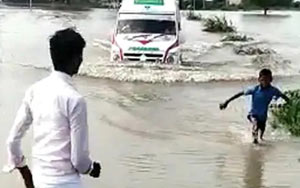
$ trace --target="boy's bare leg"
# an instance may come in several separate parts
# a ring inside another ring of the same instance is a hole
[[[265,124],[262,128],[261,126],[260,133],[260,140],[264,141],[264,138],[263,138],[265,130]]]
[[[252,125],[253,125],[252,130],[252,134],[254,141],[253,139],[253,143],[258,144],[258,129],[257,120],[255,118],[251,118]]]

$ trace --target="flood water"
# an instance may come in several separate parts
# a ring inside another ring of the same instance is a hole
[[[226,111],[218,111],[218,104],[231,95],[254,84],[250,79],[256,76],[257,71],[262,67],[271,67],[276,76],[274,84],[285,90],[299,88],[299,73],[300,63],[296,61],[300,56],[297,48],[300,44],[300,14],[296,12],[275,12],[276,16],[264,17],[256,16],[252,13],[234,12],[226,14],[238,28],[239,31],[254,37],[259,44],[277,51],[276,56],[262,64],[254,64],[252,59],[256,57],[240,56],[233,53],[233,45],[223,45],[218,41],[223,37],[218,34],[208,34],[201,31],[201,23],[184,20],[182,36],[185,41],[183,45],[186,61],[195,62],[195,66],[188,67],[178,66],[172,67],[166,66],[133,65],[127,66],[110,64],[108,60],[109,54],[109,42],[117,12],[106,10],[94,10],[86,12],[69,12],[36,10],[30,11],[22,9],[0,9],[0,116],[0,154],[0,167],[6,163],[6,151],[4,143],[25,90],[33,83],[49,74],[47,70],[51,64],[48,51],[48,38],[55,31],[65,27],[76,26],[86,39],[88,43],[85,53],[85,60],[81,73],[75,80],[79,90],[86,98],[88,103],[90,134],[90,148],[93,159],[101,160],[103,167],[102,179],[96,180],[84,177],[85,188],[141,188],[165,187],[180,188],[206,187],[213,188],[298,188],[300,184],[298,180],[300,172],[299,154],[300,140],[280,131],[274,131],[269,127],[266,134],[266,142],[258,147],[252,146],[248,122],[246,120],[248,98],[235,101]],[[10,188],[19,188],[23,186],[21,179],[16,176],[0,173],[0,182]],[[30,157],[31,131],[23,142],[24,152]],[[223,15],[223,12],[201,12],[205,16],[213,14]]]

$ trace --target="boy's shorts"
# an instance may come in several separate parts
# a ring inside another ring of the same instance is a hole
[[[262,130],[260,131],[265,131],[266,125],[266,120],[260,120],[257,116],[253,115],[251,115],[251,114],[247,116],[248,119],[252,124],[254,120],[257,122],[257,129]]]

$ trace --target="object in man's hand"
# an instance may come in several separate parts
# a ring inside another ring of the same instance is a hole
[[[99,178],[101,170],[101,166],[100,163],[96,162],[94,162],[92,168],[92,170],[89,175],[92,177],[97,178]]]
[[[10,161],[8,164],[3,167],[2,171],[5,173],[10,173],[14,171],[16,169],[21,167],[25,167],[26,165],[26,158],[23,156],[18,162],[17,160],[17,165]]]
[[[226,101],[225,103],[221,103],[219,106],[220,110],[223,110],[227,108],[228,104]]]
[[[21,167],[17,168],[21,174],[25,184],[26,188],[34,188],[34,186],[31,172],[28,166],[23,166],[25,167]]]

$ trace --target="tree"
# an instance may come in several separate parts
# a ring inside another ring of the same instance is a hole
[[[294,2],[293,5],[294,8],[300,8],[300,1],[296,1],[298,2]]]
[[[201,9],[203,6],[203,0],[181,0],[180,7],[182,9],[195,10],[193,9],[197,10]]]
[[[291,6],[291,5],[293,1],[294,0],[251,0],[251,4],[252,3],[258,6],[263,8],[264,10],[264,15],[267,15],[268,10],[272,7],[287,7]]]

